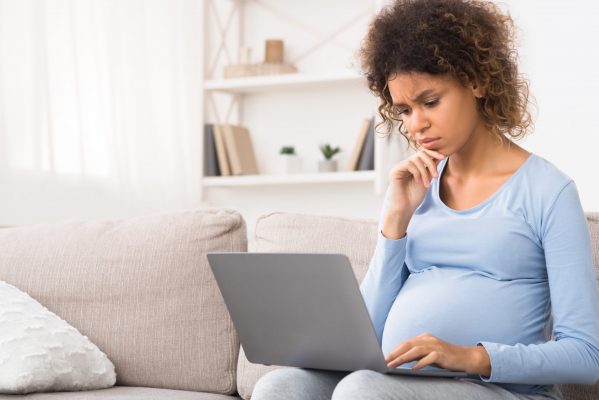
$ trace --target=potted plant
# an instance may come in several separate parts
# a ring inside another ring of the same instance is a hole
[[[299,173],[301,172],[301,158],[297,155],[293,146],[283,146],[280,151],[280,154],[282,158],[282,165],[281,169],[282,173],[290,174]]]
[[[318,172],[333,172],[337,171],[337,160],[333,160],[332,157],[336,154],[342,150],[339,147],[333,148],[328,144],[324,144],[319,147],[326,160],[320,160],[318,164]]]

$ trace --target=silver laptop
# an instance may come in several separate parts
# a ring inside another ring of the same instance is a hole
[[[417,370],[405,367],[388,368],[349,260],[344,254],[279,253],[213,253],[207,255],[211,267],[249,362],[271,365],[342,371],[371,370],[383,373],[445,377],[475,377],[463,372],[456,372],[430,366]]]

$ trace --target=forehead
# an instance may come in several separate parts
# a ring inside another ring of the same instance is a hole
[[[401,73],[390,76],[387,82],[389,90],[394,103],[401,104],[417,101],[416,97],[426,91],[429,93],[441,91],[449,89],[456,83],[451,78],[447,76],[432,75],[428,74],[411,72],[412,73]]]

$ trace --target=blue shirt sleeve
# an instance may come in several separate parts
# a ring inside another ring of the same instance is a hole
[[[410,273],[405,263],[407,235],[400,239],[395,240],[389,239],[382,235],[382,227],[389,202],[390,191],[388,187],[384,197],[382,209],[379,220],[377,234],[377,243],[366,274],[361,284],[360,289],[374,327],[379,344],[381,344],[384,326],[390,309],[398,293]]]
[[[483,381],[536,384],[554,384],[565,383],[594,384],[599,378],[599,300],[589,230],[574,181],[569,181],[558,194],[556,199],[542,218],[540,235],[544,250],[550,293],[554,340],[545,343],[524,345],[525,344],[507,345],[483,341],[476,344],[484,346],[490,356],[492,373],[490,377],[481,377]]]

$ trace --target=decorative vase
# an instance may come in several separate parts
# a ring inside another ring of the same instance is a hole
[[[320,160],[318,164],[318,171],[321,172],[336,172],[337,170],[337,160]]]
[[[281,172],[285,174],[294,174],[301,173],[302,167],[301,158],[297,155],[291,155],[285,154],[287,155],[281,155],[282,163]]]

